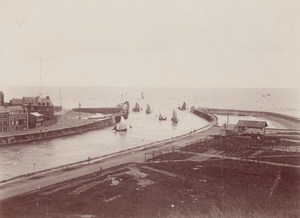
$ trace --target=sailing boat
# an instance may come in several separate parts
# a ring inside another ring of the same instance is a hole
[[[162,121],[166,120],[167,118],[165,115],[164,118],[160,112],[159,116],[159,120]]]
[[[135,106],[133,109],[134,112],[140,112],[140,106],[137,102]]]
[[[118,132],[123,132],[127,131],[127,125],[125,120],[123,116],[121,116],[120,122],[116,124],[115,125],[113,129],[114,130]]]
[[[184,101],[183,104],[181,108],[180,107],[177,109],[182,110],[186,110],[186,103]]]
[[[144,96],[143,91],[141,91],[141,97],[143,100]]]
[[[177,112],[173,109],[173,114],[171,119],[173,122],[174,123],[178,123],[178,121],[179,121],[177,116]]]
[[[151,112],[150,106],[151,105],[147,104],[146,114],[150,114]]]

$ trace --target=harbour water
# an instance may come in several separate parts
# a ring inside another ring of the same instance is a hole
[[[67,109],[78,107],[79,101],[82,107],[105,107],[114,106],[124,100],[129,100],[132,107],[138,101],[144,110],[138,113],[131,112],[127,121],[128,125],[133,126],[125,133],[116,133],[112,131],[111,127],[78,135],[45,141],[0,147],[0,180],[10,178],[22,174],[30,173],[34,170],[40,170],[86,159],[138,146],[152,142],[184,134],[201,127],[205,126],[208,122],[187,111],[178,111],[179,122],[177,125],[173,125],[170,120],[172,113],[172,109],[179,107],[185,101],[188,107],[195,106],[239,109],[273,111],[287,114],[299,117],[299,98],[298,91],[285,89],[195,89],[189,88],[185,89],[167,88],[134,88],[72,87],[44,87],[42,91],[43,95],[49,95],[55,105],[61,105]],[[3,88],[6,101],[14,97],[35,96],[41,91],[38,87]],[[159,110],[168,117],[167,121],[158,121],[158,118]],[[152,112],[149,116],[144,112],[148,103],[151,106]],[[145,98],[141,100],[141,91],[143,91]]]

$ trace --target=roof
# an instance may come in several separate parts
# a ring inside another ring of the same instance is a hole
[[[0,113],[9,112],[7,111],[5,106],[0,106]]]
[[[38,117],[43,116],[43,115],[37,112],[34,112],[30,113],[30,114],[36,117]]]
[[[27,108],[22,108],[24,107],[17,105],[19,106],[8,106],[5,108],[8,112],[13,111],[21,111],[26,109]]]
[[[13,99],[9,102],[13,105],[21,105],[26,104],[24,105],[30,104],[34,106],[53,106],[51,99],[47,96],[44,98],[42,98],[38,96],[39,97],[24,97],[21,99]]]
[[[51,99],[48,97],[44,98],[38,98],[38,105],[54,106],[53,105]]]
[[[12,98],[14,99],[10,100],[11,104],[14,105],[22,105],[23,103],[23,99],[18,99]]]
[[[237,124],[237,126],[240,126],[254,128],[263,128],[268,126],[266,121],[260,121],[244,120],[239,120]]]

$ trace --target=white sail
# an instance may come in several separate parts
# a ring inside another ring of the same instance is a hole
[[[178,123],[178,120],[177,113],[173,108],[173,114],[171,119],[174,123]]]
[[[117,125],[116,123],[116,127],[115,130],[118,131],[127,131],[127,126],[126,121],[122,115],[120,121]]]

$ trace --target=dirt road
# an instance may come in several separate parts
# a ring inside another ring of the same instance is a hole
[[[13,181],[8,182],[0,186],[0,200],[6,199],[11,197],[25,193],[34,191],[55,184],[100,171],[100,168],[105,169],[117,166],[123,164],[133,162],[144,162],[144,152],[151,152],[160,149],[172,146],[185,146],[186,144],[191,143],[204,138],[208,136],[213,135],[219,134],[219,127],[211,127],[213,128],[208,128],[200,132],[195,132],[166,142],[156,143],[152,145],[145,150],[141,150],[125,152],[112,157],[108,158],[89,164],[83,166],[79,168],[74,169],[70,169],[67,171],[63,168],[58,170],[46,173],[40,174],[35,175],[30,177],[26,177]]]

